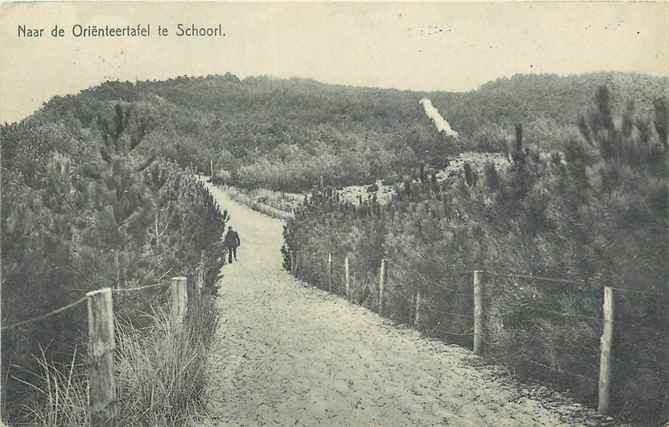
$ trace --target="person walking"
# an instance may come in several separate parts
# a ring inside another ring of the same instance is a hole
[[[241,242],[239,236],[237,232],[233,230],[232,226],[229,226],[226,234],[224,238],[224,247],[226,247],[228,252],[228,262],[229,264],[233,263],[233,259],[237,262],[237,252]]]

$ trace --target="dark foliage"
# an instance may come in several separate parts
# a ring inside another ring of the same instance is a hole
[[[118,100],[129,101],[147,122],[137,123],[135,141],[143,133],[148,134],[139,150],[157,150],[183,167],[190,166],[208,175],[212,159],[217,174],[230,175],[230,183],[245,187],[262,187],[285,191],[308,190],[322,175],[326,183],[339,186],[366,183],[392,175],[401,175],[423,163],[436,168],[443,168],[448,157],[467,150],[505,153],[512,150],[509,146],[516,123],[525,123],[524,146],[544,151],[564,150],[566,141],[579,133],[573,122],[573,112],[585,110],[597,86],[606,83],[620,95],[619,99],[632,99],[642,114],[652,111],[654,97],[666,90],[668,79],[621,73],[601,73],[577,76],[521,75],[488,83],[477,90],[464,93],[433,92],[429,93],[329,85],[303,79],[282,80],[265,77],[253,77],[241,80],[231,74],[198,78],[182,77],[161,82],[108,82],[73,96],[53,98],[30,120],[49,123],[56,118],[89,127]],[[462,137],[457,139],[437,133],[418,102],[427,96]],[[612,108],[622,107],[613,98]],[[118,124],[109,122],[110,131]]]
[[[471,270],[483,270],[488,291],[486,297],[486,357],[508,367],[519,376],[537,378],[569,390],[589,404],[596,404],[603,286],[613,286],[617,305],[612,395],[619,416],[650,425],[666,418],[669,393],[669,319],[666,308],[669,301],[669,155],[664,141],[667,116],[664,101],[656,101],[653,115],[636,114],[628,107],[618,121],[608,88],[597,89],[594,108],[578,120],[583,137],[565,142],[566,152],[543,156],[524,145],[522,126],[517,126],[511,168],[500,174],[491,163],[479,172],[466,163],[462,177],[432,186],[418,180],[404,182],[391,203],[383,206],[367,200],[353,206],[337,202],[335,189],[320,190],[312,194],[293,220],[286,223],[284,255],[292,251],[300,260],[298,274],[321,288],[329,288],[326,264],[328,253],[335,255],[334,292],[343,293],[343,258],[350,255],[353,278],[352,300],[376,310],[378,291],[378,269],[382,258],[388,259],[384,314],[398,321],[413,323],[416,292],[424,296],[420,327],[425,334],[471,346],[472,319]],[[530,276],[566,279],[561,281],[534,279]],[[524,272],[531,277],[510,275],[506,272]]]
[[[208,284],[214,283],[222,263],[214,254],[221,253],[220,238],[227,220],[203,185],[173,162],[146,147],[156,135],[156,125],[139,104],[116,103],[91,114],[85,126],[80,119],[72,120],[72,112],[82,105],[79,99],[63,111],[51,113],[49,120],[39,114],[19,124],[6,125],[1,128],[2,168],[2,324],[7,325],[45,313],[78,299],[88,291],[106,287],[117,289],[152,284],[179,274],[192,277],[204,251]],[[31,394],[17,379],[28,380],[40,347],[47,348],[46,357],[55,363],[70,360],[75,345],[82,352],[86,320],[85,309],[76,308],[49,319],[5,331],[2,335],[2,389],[8,412],[16,414],[13,403]],[[126,297],[115,307],[116,315],[142,325],[142,313],[160,302],[158,293],[148,292]]]

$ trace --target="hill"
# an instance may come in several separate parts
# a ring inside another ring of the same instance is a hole
[[[441,92],[418,92],[324,84],[313,80],[252,77],[242,80],[229,73],[221,76],[181,77],[165,81],[107,82],[72,96],[54,98],[28,120],[45,122],[72,121],[76,127],[91,128],[97,119],[119,101],[131,104],[153,124],[151,150],[159,152],[183,166],[191,165],[208,172],[210,159],[221,170],[232,171],[235,183],[244,186],[261,186],[284,190],[302,190],[309,187],[322,175],[332,184],[342,185],[372,182],[389,174],[402,174],[423,162],[438,166],[445,157],[466,150],[506,152],[515,122],[524,124],[526,144],[546,151],[561,149],[565,140],[579,136],[575,126],[578,116],[586,110],[598,85],[607,85],[613,95],[613,110],[621,111],[628,100],[634,101],[638,112],[645,114],[651,112],[653,99],[669,95],[669,79],[638,74],[600,73],[562,77],[555,75],[519,75],[486,83],[476,90],[463,93]],[[439,133],[418,102],[427,97],[461,136],[458,140]]]

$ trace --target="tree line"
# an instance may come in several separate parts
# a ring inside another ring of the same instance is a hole
[[[542,151],[563,150],[565,141],[579,135],[573,112],[585,110],[597,85],[606,84],[618,95],[610,101],[615,108],[624,108],[624,99],[634,100],[639,113],[650,114],[654,97],[667,93],[667,79],[626,73],[599,73],[562,77],[554,75],[520,75],[487,83],[476,90],[461,93],[443,92],[419,92],[329,85],[306,79],[276,79],[268,77],[251,77],[241,80],[230,73],[220,76],[194,77],[183,76],[165,81],[107,82],[72,96],[54,97],[30,120],[52,122],[55,116],[87,129],[108,104],[122,100],[132,104],[145,115],[151,117],[157,128],[144,145],[153,147],[181,166],[208,172],[212,159],[218,175],[228,176],[235,185],[251,188],[256,186],[294,192],[307,190],[319,174],[334,185],[360,184],[413,170],[422,162],[438,167],[443,158],[463,151],[512,152],[514,123],[524,123],[524,144]],[[438,133],[418,101],[428,97],[461,136],[457,140]]]

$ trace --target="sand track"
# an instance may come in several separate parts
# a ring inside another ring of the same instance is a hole
[[[221,321],[209,366],[210,415],[203,425],[240,426],[272,425],[293,426],[339,425],[344,426],[503,426],[564,425],[556,413],[544,408],[537,402],[520,396],[515,388],[483,368],[472,367],[473,356],[468,350],[423,338],[413,330],[395,327],[374,313],[298,281],[282,269],[279,250],[282,242],[282,223],[238,204],[218,189],[210,188],[216,198],[231,214],[233,226],[239,231],[242,242],[240,263],[226,266],[218,299]]]

